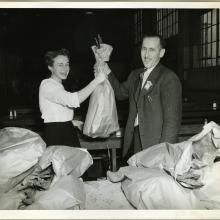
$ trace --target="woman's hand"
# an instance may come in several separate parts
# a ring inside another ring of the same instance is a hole
[[[106,62],[96,62],[96,64],[94,66],[94,73],[95,77],[98,73],[102,73],[106,75],[107,76],[111,71],[111,70]]]
[[[97,73],[96,76],[95,80],[96,79],[98,83],[99,84],[106,80],[107,78],[105,74],[101,73]]]

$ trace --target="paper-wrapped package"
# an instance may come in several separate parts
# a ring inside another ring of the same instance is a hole
[[[119,130],[118,118],[114,92],[109,81],[106,79],[104,82],[97,86],[97,87],[92,94],[90,98],[88,110],[85,121],[83,130],[83,134],[89,136],[93,138],[100,137],[109,137],[110,134]],[[95,55],[96,61],[96,66],[103,62],[108,61],[110,58],[111,53],[113,49],[110,45],[105,44],[101,44],[99,50],[96,46],[92,46],[92,49]]]
[[[38,134],[27,129],[14,127],[7,127],[0,130],[0,168],[1,166],[0,173],[0,193],[9,190],[9,187],[13,186],[16,183],[15,178],[19,179],[20,175],[35,165],[39,160],[39,159],[43,154],[46,148],[46,144]]]
[[[47,148],[45,143],[40,136],[36,133],[27,129],[12,127],[7,127],[0,130],[0,163],[1,167],[0,172],[0,210],[31,209],[84,209],[85,205],[85,192],[82,181],[79,178],[88,168],[93,162],[92,158],[87,149],[75,148],[67,146],[57,145],[51,146]]]
[[[113,182],[122,181],[122,188],[129,201],[138,209],[220,209],[220,190],[219,186],[220,176],[220,126],[213,122],[210,122],[203,127],[203,130],[186,141],[174,144],[166,143],[160,143],[137,153],[130,157],[128,161],[129,166],[120,168],[116,173],[108,171],[108,177]]]

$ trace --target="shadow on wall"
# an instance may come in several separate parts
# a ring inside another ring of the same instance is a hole
[[[10,107],[13,106],[27,106],[38,107],[38,98],[39,82],[38,82],[35,80],[31,80],[13,79],[9,85],[9,90],[8,88],[9,94],[9,103],[8,103]]]
[[[220,104],[220,67],[207,67],[209,68],[197,69],[191,70],[187,72],[187,78],[184,84],[185,84],[184,90],[184,95],[201,105],[210,105],[213,101],[214,100],[218,101]]]

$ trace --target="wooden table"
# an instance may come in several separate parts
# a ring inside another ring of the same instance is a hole
[[[111,154],[111,158],[112,170],[114,173],[117,169],[116,151],[116,150],[121,148],[121,146],[122,138],[120,137],[111,136],[111,137],[104,139],[98,138],[94,139],[88,138],[84,138],[80,137],[80,143],[82,148],[86,148],[88,150],[110,150]]]

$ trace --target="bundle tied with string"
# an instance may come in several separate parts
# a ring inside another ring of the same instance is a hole
[[[113,133],[119,130],[118,118],[115,100],[114,92],[109,81],[106,79],[104,82],[98,85],[92,94],[90,98],[89,105],[84,125],[83,130],[83,134],[93,138],[100,137],[104,138],[108,137]],[[113,48],[107,44],[100,44],[100,49],[96,46],[91,46],[96,59],[96,64],[99,70],[99,65],[103,65],[104,62],[109,61]],[[107,70],[103,73],[106,74]],[[96,75],[98,73],[95,73],[95,77]]]

